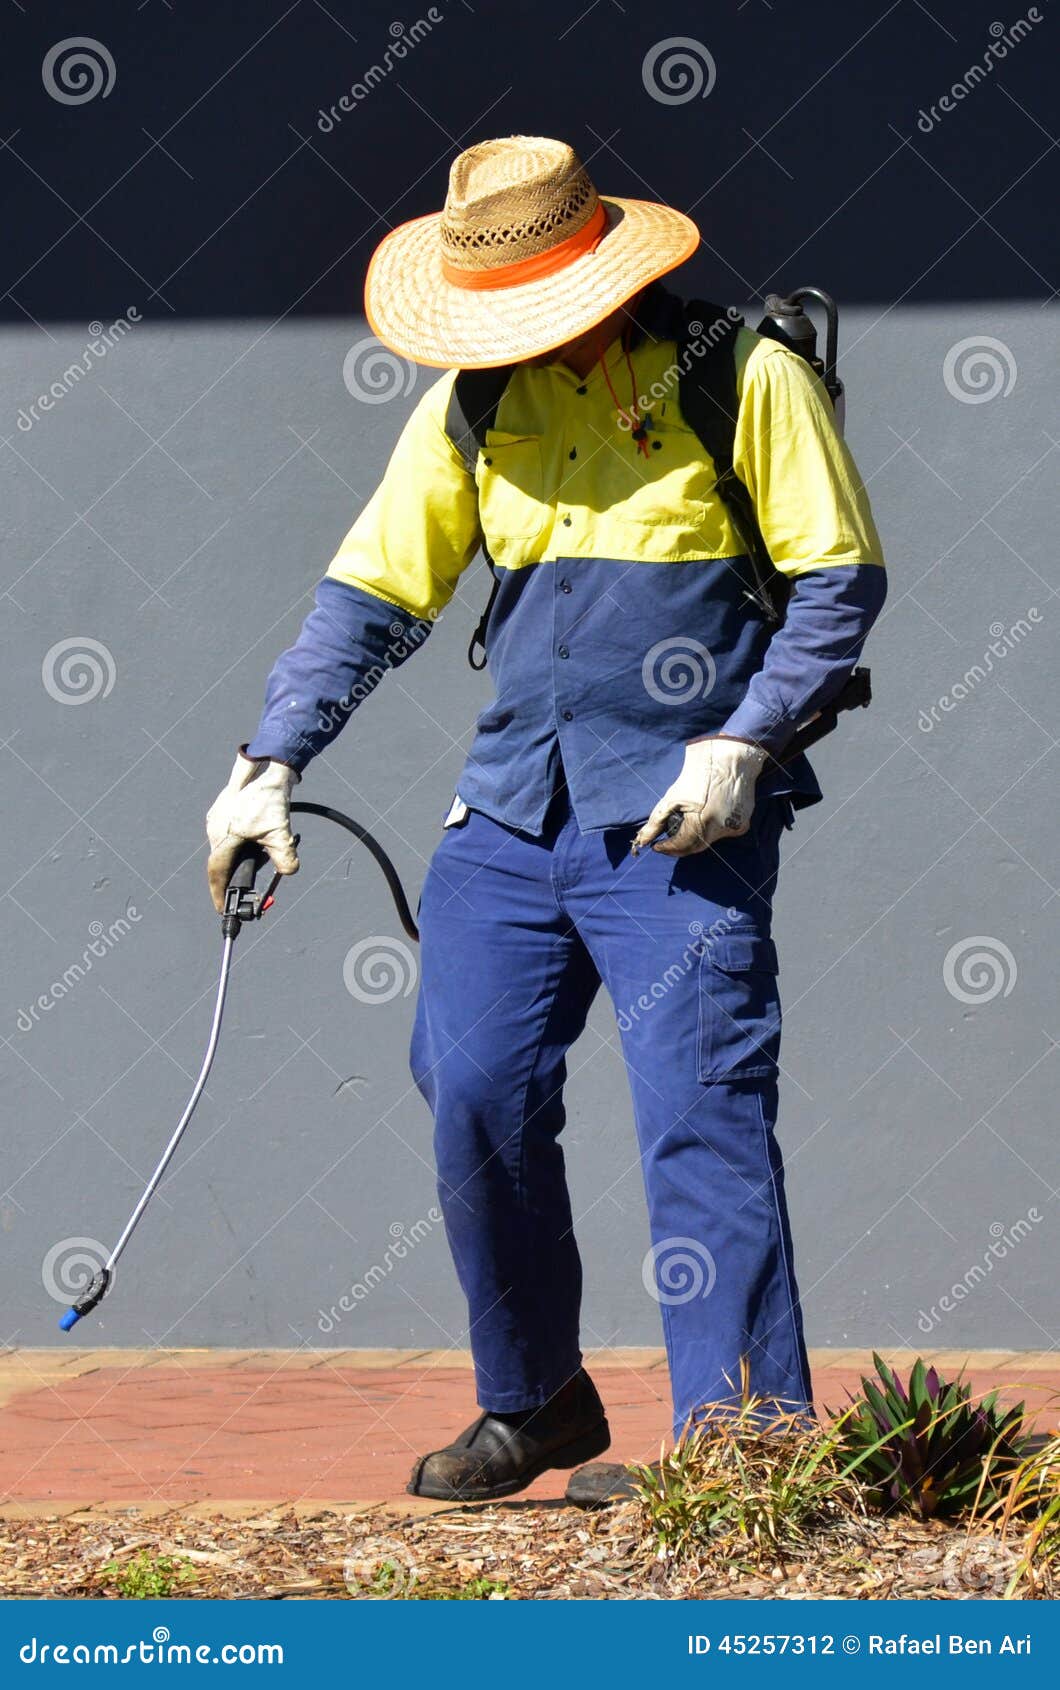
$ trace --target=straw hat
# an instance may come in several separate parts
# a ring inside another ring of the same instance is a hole
[[[384,239],[371,259],[365,290],[367,318],[376,336],[390,348],[418,363],[445,368],[494,367],[540,355],[589,330],[649,282],[674,268],[695,252],[700,236],[692,220],[673,209],[650,201],[600,197],[574,150],[565,143],[545,138],[514,136],[480,143],[460,154],[452,165],[445,209],[399,226]]]

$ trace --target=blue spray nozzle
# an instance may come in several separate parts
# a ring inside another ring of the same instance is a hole
[[[105,1294],[110,1282],[112,1269],[108,1266],[104,1266],[96,1273],[83,1294],[81,1294],[59,1321],[60,1329],[67,1332],[82,1318],[97,1306]]]

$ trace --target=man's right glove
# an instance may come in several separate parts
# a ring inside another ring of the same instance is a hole
[[[300,777],[291,767],[275,761],[250,759],[240,751],[228,783],[217,798],[206,816],[206,829],[211,849],[207,869],[210,891],[217,911],[222,912],[225,892],[242,845],[249,840],[262,844],[278,873],[286,875],[298,871],[299,862],[290,825],[290,793]]]
[[[755,785],[768,757],[767,752],[756,744],[716,734],[687,744],[680,774],[654,808],[632,842],[634,854],[649,845],[660,854],[680,857],[700,853],[719,841],[748,833],[755,804]],[[665,834],[665,821],[673,809],[682,815],[681,826],[672,838]]]

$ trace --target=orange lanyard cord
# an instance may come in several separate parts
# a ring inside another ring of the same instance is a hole
[[[649,454],[646,428],[642,422],[638,411],[636,382],[627,339],[623,334],[622,344],[631,385],[631,405],[628,412],[622,405],[618,398],[608,372],[604,352],[600,354],[599,361],[609,393],[619,414],[627,424],[639,451],[647,458]]]

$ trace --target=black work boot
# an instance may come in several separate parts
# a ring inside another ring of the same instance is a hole
[[[572,1469],[607,1450],[611,1436],[601,1400],[588,1374],[582,1369],[543,1406],[509,1415],[484,1413],[450,1445],[417,1461],[406,1490],[411,1494],[447,1501],[491,1501],[523,1490],[549,1468]]]
[[[617,1502],[631,1500],[635,1494],[635,1485],[642,1482],[643,1475],[622,1464],[594,1462],[573,1473],[567,1485],[565,1501],[570,1505],[588,1509],[601,1508]]]

